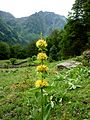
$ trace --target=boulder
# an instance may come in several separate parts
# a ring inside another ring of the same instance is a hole
[[[82,63],[80,62],[69,60],[64,62],[63,62],[59,64],[58,63],[56,67],[59,69],[67,68],[71,68],[75,67],[79,65],[82,65]]]

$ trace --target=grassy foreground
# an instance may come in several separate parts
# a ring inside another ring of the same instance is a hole
[[[49,67],[49,71],[47,75],[47,78],[49,82],[49,86],[52,86],[45,89],[45,98],[46,100],[44,101],[47,106],[48,103],[50,110],[47,114],[49,115],[48,120],[90,120],[90,68],[82,66],[79,66],[75,68],[59,70],[56,69],[56,64],[59,62],[54,62],[52,63],[47,63]],[[34,66],[32,67],[19,68],[7,69],[0,69],[0,120],[40,120],[40,113],[41,109],[40,108],[40,104],[39,100],[40,100],[39,90],[35,89],[34,83],[39,76],[36,72],[36,68]]]

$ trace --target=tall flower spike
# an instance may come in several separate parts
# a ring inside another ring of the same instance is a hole
[[[41,120],[43,120],[43,117],[44,113],[43,115],[44,109],[43,105],[44,105],[43,101],[44,97],[44,90],[43,92],[44,87],[48,86],[48,82],[46,81],[44,75],[46,71],[47,73],[48,67],[47,66],[43,64],[43,61],[47,59],[47,56],[45,52],[44,54],[44,51],[47,46],[47,45],[46,41],[42,39],[42,36],[41,39],[40,39],[36,42],[36,46],[38,47],[41,52],[39,54],[38,52],[37,59],[40,60],[41,60],[41,65],[37,66],[37,70],[38,72],[42,72],[41,79],[36,81],[35,84],[35,86],[40,88],[41,92]],[[41,33],[41,35],[42,35],[42,34]]]

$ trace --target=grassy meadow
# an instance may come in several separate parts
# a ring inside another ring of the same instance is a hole
[[[57,69],[56,66],[59,62],[60,61],[56,62],[51,62],[53,63],[46,62],[49,68],[48,72],[46,75],[47,81],[49,82],[49,86],[44,89],[44,101],[43,99],[44,105],[44,110],[45,116],[44,120],[48,119],[49,120],[90,120],[90,68],[82,65],[75,68],[65,69]],[[36,67],[34,66],[28,66],[30,67],[16,68],[11,68],[7,69],[3,68],[0,69],[0,120],[41,120],[40,115],[41,117],[41,105],[40,98],[41,96],[38,88],[35,87],[34,83],[40,76],[36,71]],[[0,61],[1,62],[0,64],[2,64],[6,61]]]

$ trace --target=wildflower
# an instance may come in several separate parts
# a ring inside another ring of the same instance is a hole
[[[37,71],[40,72],[47,72],[48,71],[48,67],[45,65],[41,65],[37,66]]]
[[[42,39],[41,39],[36,42],[36,46],[39,48],[45,48],[47,45],[46,41]]]
[[[37,59],[42,60],[46,60],[47,58],[47,57],[46,53],[41,52],[41,54],[40,52],[37,56]]]
[[[35,86],[38,87],[43,87],[48,86],[48,82],[45,80],[38,80],[35,82]]]

